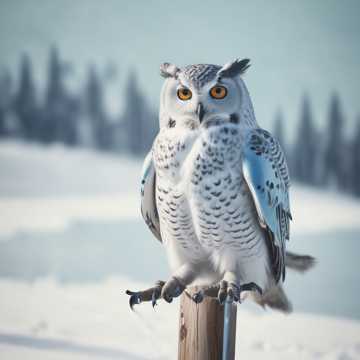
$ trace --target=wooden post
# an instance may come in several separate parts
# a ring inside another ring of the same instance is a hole
[[[201,304],[196,304],[187,293],[183,293],[180,303],[179,335],[178,360],[222,360],[224,320],[224,306],[220,305],[216,298],[205,297]],[[229,356],[227,360],[231,360],[235,359],[236,312],[236,305],[231,305],[231,316],[229,338],[230,336]],[[195,287],[187,291],[191,294],[197,292]]]

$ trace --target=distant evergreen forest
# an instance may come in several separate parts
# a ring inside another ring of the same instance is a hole
[[[50,51],[45,92],[41,98],[34,80],[31,59],[27,54],[23,55],[20,64],[18,85],[15,87],[10,71],[4,70],[0,73],[0,139],[17,138],[46,144],[55,143],[62,143],[69,146],[79,146],[95,148],[100,150],[142,156],[149,150],[158,130],[158,112],[148,104],[143,93],[138,84],[135,71],[130,73],[124,91],[124,108],[121,114],[114,116],[107,111],[104,99],[107,83],[106,78],[100,75],[95,66],[89,67],[85,84],[78,93],[74,94],[67,89],[66,80],[69,75],[68,65],[60,58],[58,50],[54,47]],[[320,131],[315,127],[309,96],[305,94],[300,105],[300,115],[294,143],[290,144],[285,140],[284,117],[280,110],[275,116],[273,133],[281,143],[286,153],[292,179],[302,183],[320,187],[329,187],[360,197],[360,117],[350,136],[345,135],[345,120],[340,98],[335,92],[330,99],[326,126]]]

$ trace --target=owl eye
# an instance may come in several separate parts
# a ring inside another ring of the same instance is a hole
[[[192,93],[190,89],[186,88],[181,88],[177,90],[177,95],[179,99],[184,101],[189,100],[191,99],[192,95]]]
[[[211,98],[212,97],[216,99],[221,99],[225,98],[227,94],[227,90],[226,87],[218,85],[212,87],[210,91]]]

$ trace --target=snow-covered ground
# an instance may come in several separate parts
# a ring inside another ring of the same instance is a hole
[[[58,146],[47,147],[11,142],[2,142],[0,146],[0,235],[10,235],[20,231],[61,231],[69,225],[71,221],[82,220],[112,220],[139,217],[138,194],[138,183],[141,170],[141,163],[122,157],[101,154],[88,150],[73,150]]]
[[[176,359],[177,345],[178,301],[168,304],[161,302],[154,312],[150,304],[138,305],[136,314],[130,311],[127,303],[128,299],[120,289],[146,286],[146,284],[135,284],[126,279],[116,278],[99,284],[62,286],[50,279],[43,279],[30,284],[1,280],[0,287],[1,296],[0,303],[0,359],[79,359],[88,357],[95,358],[140,359]],[[239,359],[274,359],[278,360],[301,359],[347,360],[360,358],[360,323],[348,320],[301,314],[295,314],[288,316],[272,312],[256,313],[243,309],[239,305],[237,353]]]
[[[0,359],[103,359],[107,358],[128,359],[176,359],[178,307],[176,301],[170,305],[161,302],[154,312],[149,304],[142,304],[135,313],[130,312],[124,289],[142,288],[149,285],[133,278],[128,274],[112,276],[102,281],[59,283],[53,275],[38,276],[28,282],[20,278],[0,278]],[[0,143],[0,241],[4,244],[19,241],[22,247],[29,237],[39,239],[38,248],[48,252],[44,256],[53,259],[53,248],[48,248],[40,242],[53,234],[62,234],[61,238],[68,243],[77,242],[67,230],[80,221],[86,224],[112,222],[118,222],[120,227],[128,220],[140,219],[138,207],[138,182],[141,163],[124,158],[96,153],[86,150],[69,150],[60,146],[46,147],[10,142]],[[345,319],[312,314],[296,313],[286,316],[272,312],[255,311],[252,307],[239,306],[237,352],[238,358],[255,359],[308,359],[345,360],[360,359],[360,322]],[[314,190],[294,185],[291,196],[294,220],[292,231],[295,236],[341,230],[359,229],[360,203],[348,197],[324,191]],[[331,283],[327,273],[320,273],[326,284]],[[318,289],[311,288],[307,297],[322,291]],[[101,243],[94,253],[102,256]],[[21,268],[24,264],[14,262],[13,267]],[[21,257],[21,262],[36,255],[31,253],[29,257]],[[343,285],[351,287],[351,283]]]

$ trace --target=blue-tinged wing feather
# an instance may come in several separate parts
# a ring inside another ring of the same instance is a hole
[[[155,190],[156,192],[156,175],[151,152],[149,152],[144,161],[142,172],[141,189],[141,212],[144,219],[149,228],[159,241],[162,242],[160,231],[160,226],[158,213],[156,205]]]
[[[250,131],[246,138],[244,149],[243,168],[243,173],[252,195],[257,211],[260,224],[267,232],[275,280],[278,281],[285,278],[285,243],[289,238],[289,221],[291,217],[289,203],[289,193],[290,179],[285,157],[280,145],[278,141],[268,132],[262,129],[256,129]]]

